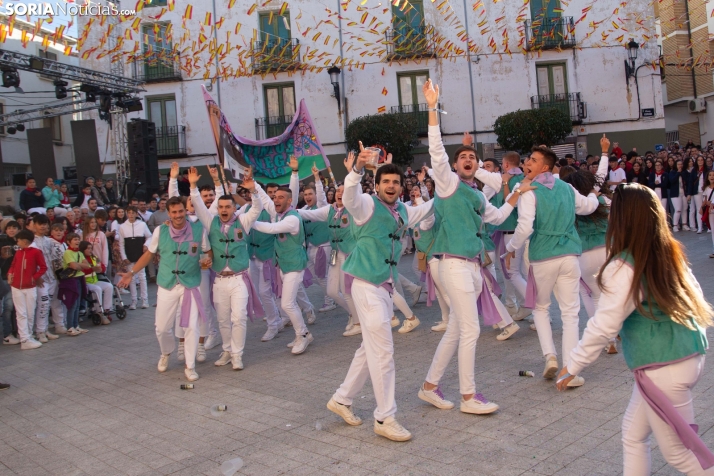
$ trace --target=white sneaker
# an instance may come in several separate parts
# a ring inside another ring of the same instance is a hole
[[[78,326],[74,329],[77,331],[81,334],[85,334],[89,332],[89,330],[82,328]]]
[[[672,230],[675,233],[680,231],[679,228],[680,227],[674,226]]]
[[[348,424],[353,426],[357,426],[362,424],[362,420],[358,416],[354,414],[350,406],[340,404],[333,399],[335,398],[331,398],[327,404],[327,409],[331,411],[341,417]]]
[[[48,343],[48,339],[45,333],[37,333],[37,340],[41,343],[43,344]]]
[[[223,351],[220,355],[219,359],[213,364],[216,366],[224,366],[231,362],[231,356],[230,352],[226,351]]]
[[[81,333],[74,328],[69,328],[67,331],[66,335],[71,336],[77,336]]]
[[[141,309],[148,309],[150,307],[148,301],[143,301],[142,306],[141,304]]]
[[[400,442],[409,440],[412,438],[412,434],[396,421],[394,417],[390,416],[385,419],[382,424],[375,420],[374,427],[374,432],[379,435],[391,440]]]
[[[361,335],[362,333],[361,324],[356,324],[358,325],[353,325],[349,330],[345,331],[342,335],[346,337],[357,335]]]
[[[137,304],[136,302],[132,302],[129,307],[128,309],[131,310],[136,310],[137,308]]]
[[[543,374],[543,378],[548,379],[554,379],[558,371],[558,363],[556,355],[549,355],[547,358]]]
[[[261,342],[266,342],[272,340],[278,333],[279,332],[277,328],[273,329],[268,328],[266,332],[261,338]]]
[[[184,342],[179,342],[177,355],[178,359],[178,361],[182,361],[181,362],[185,361],[185,352]]]
[[[397,315],[393,315],[391,321],[391,326],[392,328],[397,327],[401,324],[400,320],[395,316]]]
[[[292,326],[292,323],[288,317],[283,317],[281,323],[283,326],[284,327],[288,327]]]
[[[67,328],[63,326],[55,326],[54,331],[54,333],[58,335],[62,335],[67,333]]]
[[[59,336],[55,334],[51,333],[49,330],[45,332],[45,336],[46,336],[48,340],[55,340],[59,338]]]
[[[200,378],[194,368],[188,369],[190,368],[186,368],[185,371],[185,375],[188,381],[191,382],[197,381]]]
[[[519,308],[516,314],[512,316],[513,320],[516,321],[520,321],[524,319],[532,314],[532,309],[526,308],[527,307],[523,307]]]
[[[196,357],[196,361],[200,363],[205,362],[206,358],[206,350],[204,344],[200,343],[198,345]]]
[[[493,402],[489,402],[482,394],[478,393],[473,395],[471,399],[465,400],[461,399],[460,410],[465,413],[476,414],[489,414],[498,410],[499,406]]]
[[[21,342],[21,350],[30,350],[38,348],[42,346],[43,345],[39,342],[33,339],[28,339],[28,340]]]
[[[435,325],[431,327],[431,330],[435,332],[445,332],[446,328],[447,328],[448,322],[446,321],[441,321]]]
[[[423,288],[422,286],[418,286],[416,291],[412,294],[412,300],[411,307],[413,307],[417,305],[422,292]]]
[[[292,348],[292,354],[297,355],[302,354],[306,350],[308,346],[314,339],[309,331],[305,336],[299,336],[297,340]]]
[[[572,388],[578,387],[582,386],[585,382],[584,378],[580,376],[575,376],[567,385],[567,387]]]
[[[231,354],[231,361],[233,370],[242,370],[244,367],[242,361],[242,357],[238,354]]]
[[[297,335],[291,342],[287,344],[288,349],[289,348],[292,348],[294,346],[298,339]]]
[[[168,369],[169,359],[170,355],[164,355],[162,354],[159,360],[157,367],[159,372],[164,372]]]
[[[220,344],[222,339],[221,339],[219,334],[217,332],[215,333],[211,333],[206,339],[204,343],[205,349],[209,350],[215,347]]]
[[[397,331],[402,334],[410,332],[420,325],[420,323],[419,319],[415,316],[413,316],[413,319],[406,319],[402,322],[402,327]]]
[[[516,333],[520,328],[517,323],[514,322],[504,328],[503,329],[501,333],[497,336],[497,340],[502,341],[509,339],[512,335]]]
[[[307,324],[314,324],[316,320],[316,314],[314,310],[314,309],[309,311],[305,314],[307,315],[307,321],[306,319]]]
[[[336,304],[334,303],[328,304],[330,303],[325,303],[318,311],[322,313],[323,312],[327,312],[333,310],[337,308]]]
[[[682,228],[682,230],[687,231],[691,231],[690,227],[687,225],[683,225]]]
[[[443,394],[438,386],[431,390],[426,390],[423,384],[418,393],[418,398],[440,409],[444,409],[448,410],[454,408],[454,403],[450,401],[446,400]]]
[[[345,326],[345,331],[348,331],[354,326],[353,317],[354,316],[350,315],[348,317],[348,322],[346,328]]]
[[[11,334],[9,336],[4,338],[3,341],[3,345],[16,345],[21,343],[22,342]]]

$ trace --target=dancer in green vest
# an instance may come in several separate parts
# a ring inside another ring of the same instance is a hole
[[[581,274],[578,258],[582,251],[582,244],[575,228],[575,215],[589,215],[600,205],[594,190],[586,197],[580,194],[570,185],[553,176],[552,170],[557,160],[555,153],[545,146],[535,146],[524,165],[526,179],[516,186],[516,191],[526,183],[531,182],[536,188],[533,194],[523,194],[518,203],[518,223],[513,237],[507,245],[506,265],[510,270],[510,261],[515,255],[514,251],[524,246],[529,238],[528,258],[530,263],[525,306],[533,309],[533,316],[542,351],[546,361],[543,378],[553,379],[558,371],[557,353],[553,339],[549,310],[553,291],[559,304],[563,324],[562,337],[562,357],[566,360],[579,340],[579,314],[580,307],[579,290]],[[570,382],[571,387],[583,385],[584,379],[580,377]]]
[[[292,194],[289,188],[280,188],[275,195],[274,203],[276,214],[273,223],[255,222],[253,227],[258,232],[276,235],[274,246],[276,263],[278,268],[278,296],[280,300],[280,306],[287,315],[295,329],[296,337],[288,346],[294,355],[302,354],[313,340],[313,335],[308,331],[297,301],[298,290],[304,279],[308,262],[305,244],[305,235],[304,226],[299,214],[292,207]]]
[[[624,184],[616,187],[611,206],[606,241],[607,256],[596,281],[602,292],[596,312],[590,319],[580,341],[572,351],[557,380],[557,388],[564,391],[577,376],[598,358],[609,339],[620,335],[626,364],[634,372],[635,384],[622,422],[623,472],[626,476],[651,475],[653,470],[650,459],[650,435],[654,434],[665,460],[677,471],[689,475],[714,475],[714,456],[697,435],[692,390],[704,372],[705,353],[708,347],[706,328],[711,326],[714,313],[691,270],[682,246],[672,235],[668,227],[666,211],[653,191],[638,184]]]
[[[396,421],[394,350],[391,324],[393,305],[392,294],[394,284],[398,281],[397,262],[401,253],[401,240],[407,229],[432,214],[433,201],[414,207],[407,207],[397,199],[401,196],[404,177],[400,168],[393,164],[384,165],[375,170],[375,196],[362,194],[360,189],[365,164],[376,164],[375,152],[362,149],[355,164],[348,158],[344,161],[349,173],[346,178],[343,202],[353,219],[353,233],[357,243],[342,268],[347,275],[350,289],[362,329],[362,343],[356,352],[344,381],[327,404],[327,408],[340,416],[350,425],[361,425],[361,419],[352,412],[351,405],[370,376],[377,406],[374,412],[374,432],[393,441],[407,441],[413,435]]]
[[[205,319],[199,287],[201,282],[201,267],[199,261],[201,253],[206,253],[205,263],[211,263],[212,254],[206,231],[200,223],[190,223],[186,218],[186,209],[183,200],[179,197],[172,197],[166,202],[170,220],[168,224],[163,224],[156,228],[148,249],[134,265],[132,271],[124,274],[117,286],[127,288],[135,274],[139,272],[152,261],[157,252],[161,257],[157,279],[158,289],[155,319],[156,333],[161,350],[158,366],[159,373],[168,370],[169,357],[175,348],[175,340],[173,330],[177,315],[180,314],[180,326],[184,329],[185,343],[185,376],[190,381],[197,381],[199,377],[195,370],[195,364],[199,338],[199,319]]]
[[[208,238],[214,251],[212,268],[215,275],[212,295],[223,343],[223,351],[219,359],[215,362],[215,366],[224,366],[231,362],[233,370],[243,370],[242,356],[245,345],[248,317],[262,317],[263,311],[250,276],[249,267],[248,233],[262,211],[262,202],[257,197],[259,192],[250,172],[244,176],[241,186],[249,191],[256,199],[249,212],[237,214],[235,200],[231,195],[224,195],[217,199],[217,216],[210,213],[200,198],[199,192],[196,186],[200,178],[195,167],[190,167],[189,174],[190,191],[196,214],[201,223],[209,231]]]

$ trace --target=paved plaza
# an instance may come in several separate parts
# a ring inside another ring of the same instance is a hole
[[[153,327],[154,308],[130,312],[126,320],[97,328],[85,321],[89,334],[75,338],[63,337],[34,351],[20,351],[19,346],[0,346],[0,381],[12,383],[12,388],[0,394],[0,475],[221,475],[221,463],[239,457],[245,462],[239,474],[268,475],[344,474],[533,475],[618,475],[622,470],[620,423],[634,383],[621,355],[603,356],[584,373],[585,386],[560,394],[551,382],[538,378],[544,366],[536,334],[523,322],[520,331],[508,341],[498,343],[495,330],[483,327],[476,354],[477,389],[502,407],[498,413],[482,417],[434,408],[416,397],[441,335],[428,329],[441,316],[436,302],[431,309],[420,303],[414,310],[423,324],[409,335],[394,334],[397,386],[398,420],[413,433],[413,441],[399,444],[374,435],[372,414],[375,404],[370,382],[353,405],[365,424],[352,428],[324,407],[344,376],[361,337],[341,337],[347,318],[341,310],[322,314],[310,328],[316,338],[304,355],[292,356],[286,345],[295,335],[291,327],[266,344],[259,341],[266,328],[263,320],[249,324],[243,371],[213,366],[221,347],[209,350],[207,362],[196,365],[200,377],[192,391],[179,389],[186,380],[174,352],[168,372],[159,375],[155,367],[160,354]],[[707,257],[712,248],[711,235],[682,232],[678,236],[686,245],[695,272],[707,296],[714,292],[714,261]],[[710,364],[695,390],[697,422],[705,444],[714,449],[714,390],[714,367]],[[458,401],[458,377],[455,357],[441,383],[446,398]],[[676,474],[653,449],[653,470],[659,475]],[[402,260],[400,267],[412,279],[410,254]],[[314,303],[322,302],[320,291],[314,287],[308,291]],[[537,378],[518,377],[518,370],[533,370]],[[227,404],[226,412],[210,412],[215,404]],[[553,307],[554,328],[560,329],[558,311]],[[582,311],[581,330],[587,323]]]

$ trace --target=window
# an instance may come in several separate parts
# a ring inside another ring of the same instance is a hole
[[[559,18],[561,15],[561,8],[559,0],[530,0],[531,20],[536,20],[539,16],[541,20],[544,18]]]
[[[410,2],[405,0],[402,2],[393,2],[392,11],[393,15],[392,22],[394,29],[408,29],[420,31],[424,24],[424,17],[423,4],[422,0],[413,0]]]
[[[57,53],[40,49],[38,52],[38,56],[41,58],[49,59],[50,60],[57,61],[58,58]],[[40,78],[48,80],[53,81],[58,78],[52,76],[40,74],[39,75]]]
[[[294,83],[283,83],[281,84],[272,84],[264,86],[264,96],[266,117],[265,124],[266,128],[265,137],[274,137],[280,135],[292,121],[296,111],[296,107],[294,87]]]
[[[167,155],[176,154],[179,148],[179,141],[176,102],[174,94],[169,96],[147,97],[147,103],[148,105],[147,110],[148,120],[154,123],[156,128],[156,134],[157,156]]]
[[[146,81],[156,81],[181,79],[181,74],[177,63],[174,58],[174,54],[172,50],[172,45],[166,34],[169,23],[154,23],[142,25],[142,40],[144,53],[150,53],[141,61],[134,63],[135,71],[138,75],[137,76]]]
[[[537,70],[538,96],[552,95],[560,95],[567,94],[568,90],[567,86],[566,65],[563,63],[556,64],[538,65]]]
[[[42,118],[42,127],[46,128],[50,128],[52,132],[52,140],[56,142],[62,142],[62,136],[61,121],[59,116],[54,117]]]
[[[409,73],[401,73],[397,75],[398,83],[400,106],[415,106],[419,104],[426,104],[426,101],[422,89],[424,85],[429,78],[428,72],[411,72]]]
[[[289,13],[287,10],[282,16],[274,13],[260,13],[260,23],[261,41],[274,41],[277,39],[288,40],[291,38],[290,29],[290,18]]]

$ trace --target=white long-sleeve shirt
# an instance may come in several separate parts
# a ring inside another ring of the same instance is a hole
[[[316,196],[316,204],[318,208],[326,206],[328,204],[324,190],[324,186],[320,180],[315,180]],[[299,193],[300,186],[299,185],[299,174],[295,172],[292,172],[289,187],[291,191],[293,197],[293,201],[296,203]],[[306,204],[303,208],[304,209],[310,208]]]
[[[602,279],[605,286],[602,292],[595,315],[588,321],[587,326],[580,341],[570,355],[570,361],[567,366],[570,375],[578,375],[585,368],[596,360],[610,339],[615,338],[620,331],[624,322],[636,307],[629,292],[634,278],[634,272],[632,267],[622,259],[614,259],[603,271]],[[695,287],[695,292],[704,300],[700,285],[688,269],[691,280]],[[644,298],[641,292],[640,299]]]
[[[200,198],[200,191],[196,188],[191,188],[190,192],[196,215],[203,226],[207,231],[210,231],[212,222],[217,213],[213,213],[208,209]],[[249,233],[253,225],[256,221],[263,209],[262,203],[260,200],[256,200],[256,204],[246,213],[239,214],[237,219],[239,219],[245,233]],[[217,204],[218,198],[213,202]],[[256,183],[256,189],[258,186]]]
[[[144,221],[136,220],[132,223],[128,220],[119,226],[119,245],[121,257],[123,260],[127,259],[125,251],[125,238],[145,237],[144,246],[150,248],[152,235]]]
[[[482,182],[484,185],[483,192],[487,199],[489,200],[499,193],[503,184],[503,180],[502,175],[498,172],[490,172],[480,167],[475,174],[475,178]]]
[[[180,196],[179,191],[178,184],[178,180],[171,177],[169,181],[168,192],[169,198],[174,197]],[[213,202],[209,208],[209,211],[214,214],[217,214],[217,198],[224,194],[223,187],[221,186],[215,186],[215,192],[216,198]],[[193,204],[194,199],[192,199]],[[200,199],[200,193],[199,196]]]
[[[518,211],[518,219],[516,229],[513,236],[506,247],[510,253],[522,247],[534,231],[533,225],[536,215],[536,197],[535,193],[525,193],[519,197],[517,205]],[[578,215],[588,215],[594,212],[599,205],[597,197],[593,192],[586,197],[582,195],[570,185],[569,186],[573,188],[575,205],[575,213]],[[514,187],[514,190],[520,187],[520,183]]]
[[[274,221],[272,223],[257,221],[253,224],[253,229],[259,232],[270,234],[274,234],[287,233],[293,235],[298,235],[301,227],[300,218],[293,215],[285,217],[283,220],[277,221],[278,216],[277,214],[270,218]]]

